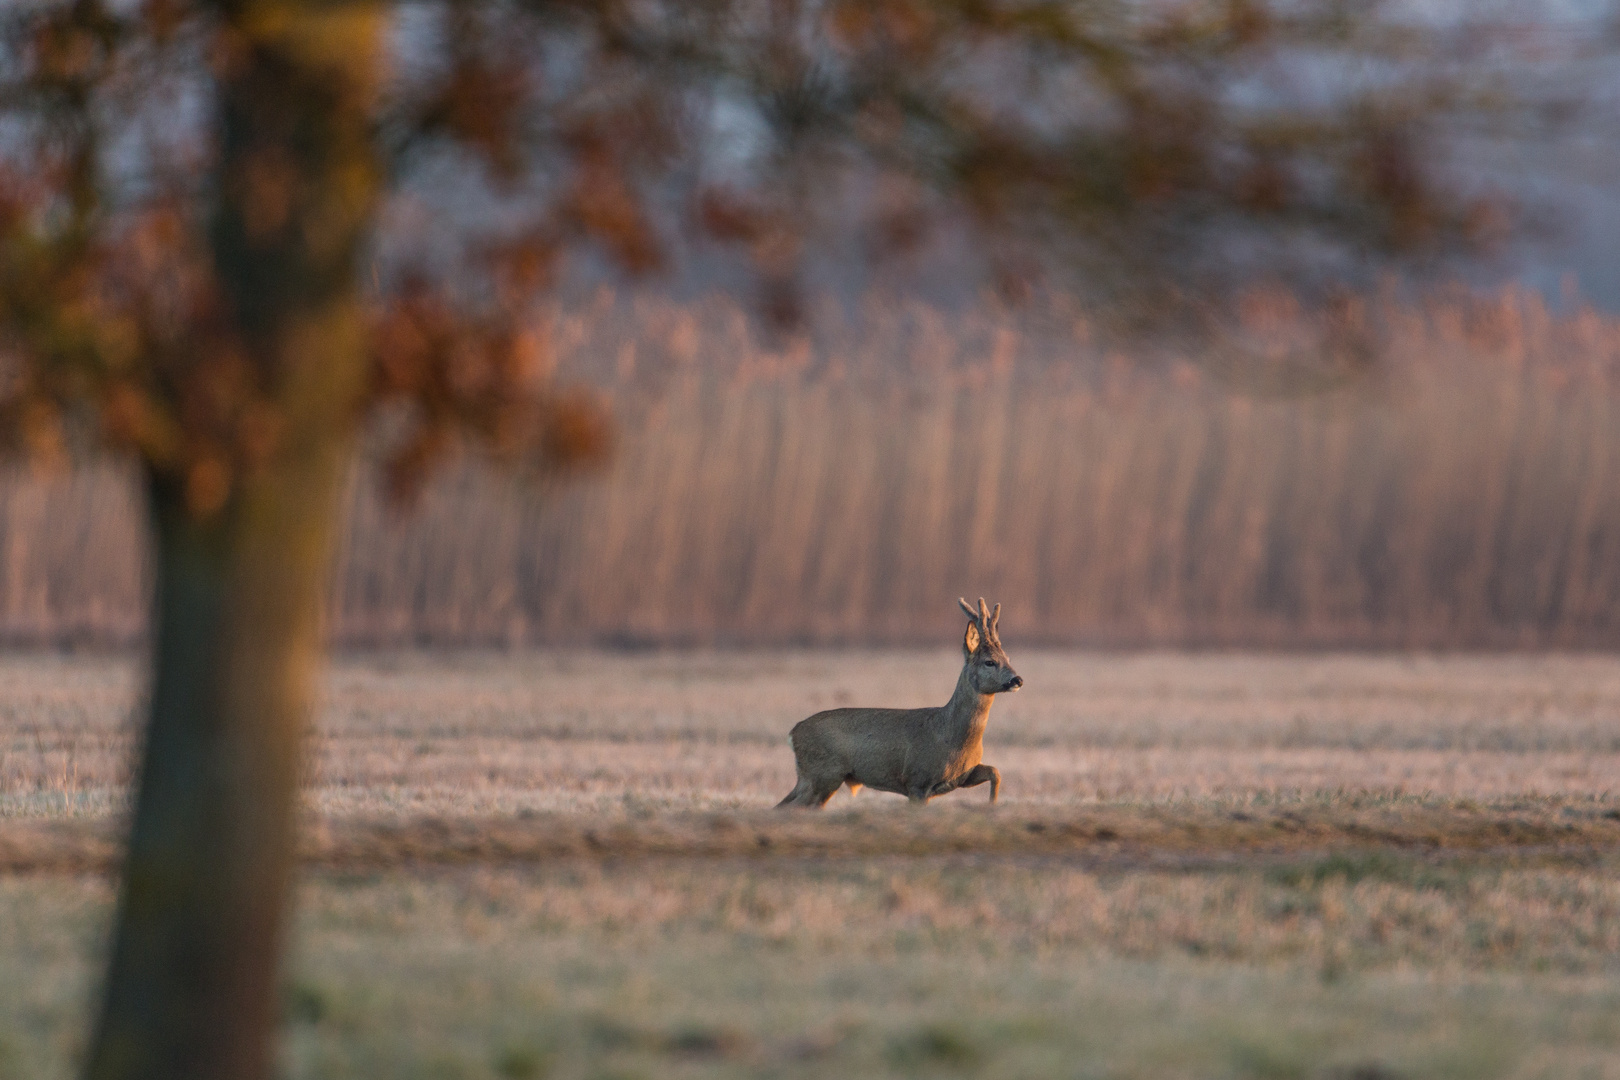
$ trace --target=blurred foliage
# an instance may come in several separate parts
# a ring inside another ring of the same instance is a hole
[[[206,516],[285,442],[281,359],[253,339],[255,290],[358,291],[369,309],[370,373],[353,414],[391,413],[393,486],[409,492],[448,445],[467,439],[501,456],[563,469],[602,458],[612,443],[603,407],[587,394],[555,387],[531,307],[570,259],[641,275],[716,261],[744,269],[769,322],[796,325],[808,268],[825,259],[885,266],[957,260],[960,274],[1015,296],[1056,270],[1118,300],[1124,322],[1163,322],[1260,269],[1306,291],[1376,268],[1491,245],[1514,227],[1513,206],[1501,193],[1447,181],[1443,148],[1475,116],[1501,117],[1572,97],[1569,87],[1544,95],[1546,49],[1481,23],[1424,22],[1405,9],[1336,0],[1003,0],[734,0],[619,2],[449,0],[388,6],[277,0],[48,0],[9,8],[0,30],[0,424],[12,445],[51,460],[81,439],[136,454],[157,474],[181,482],[193,512]],[[226,154],[233,86],[298,70],[311,101],[364,99],[372,142],[350,166],[310,169],[300,156],[331,132],[289,117],[236,115],[258,142]],[[335,214],[358,223],[361,245],[350,257],[279,264],[271,254]],[[220,258],[246,252],[260,270],[222,283]],[[385,11],[380,57],[359,25]]]

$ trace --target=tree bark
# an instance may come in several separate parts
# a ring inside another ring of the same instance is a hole
[[[365,384],[366,351],[355,267],[373,216],[379,182],[369,123],[380,65],[381,17],[376,7],[297,0],[222,1],[217,200],[211,234],[215,269],[238,341],[273,412],[277,442],[265,461],[236,458],[225,504],[201,509],[188,495],[185,470],[151,472],[147,490],[158,565],[149,720],[111,964],[86,1073],[95,1080],[258,1080],[270,1070],[277,1008],[276,977],[294,858],[297,776],[322,651],[321,624],[336,498]]]
[[[246,494],[233,521],[211,524],[194,521],[181,493],[159,480],[150,485],[159,566],[154,670],[145,753],[104,1011],[87,1073],[93,1078],[246,1078],[266,1075],[276,1011],[276,973],[295,847],[294,824],[301,742],[320,656],[320,608],[336,469],[323,476],[287,477]]]

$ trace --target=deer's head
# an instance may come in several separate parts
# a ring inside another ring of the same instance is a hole
[[[963,642],[968,678],[974,689],[981,694],[992,694],[1015,691],[1023,685],[1023,680],[1013,669],[1000,641],[997,628],[1001,606],[998,602],[993,611],[987,608],[984,598],[979,598],[977,611],[961,598],[959,603],[970,619]]]

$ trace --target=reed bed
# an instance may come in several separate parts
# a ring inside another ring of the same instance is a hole
[[[861,310],[825,313],[803,340],[763,339],[740,306],[721,297],[685,303],[604,292],[544,322],[560,376],[601,386],[620,415],[620,452],[605,474],[560,484],[498,474],[469,460],[447,468],[408,512],[387,503],[364,462],[354,470],[332,587],[331,630],[341,644],[932,643],[957,632],[954,596],[986,594],[1003,602],[1020,641],[1120,645],[1608,647],[1620,642],[1620,324],[1584,308],[1557,313],[1529,292],[1373,303],[1364,317],[1373,347],[1354,370],[1310,362],[1317,327],[1281,302],[1251,303],[1236,336],[1243,353],[1125,355],[1102,344],[1085,312],[1055,298],[1013,312],[987,303],[956,310],[871,298]],[[142,634],[147,561],[130,471],[100,463],[63,477],[13,471],[0,482],[0,636],[29,641],[130,640]]]

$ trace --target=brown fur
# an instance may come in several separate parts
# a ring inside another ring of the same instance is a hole
[[[822,807],[844,783],[854,795],[863,786],[904,795],[919,804],[958,788],[989,782],[991,803],[999,796],[1000,774],[994,767],[982,764],[983,738],[994,694],[1017,690],[1024,682],[1012,668],[998,638],[999,604],[990,612],[981,597],[977,612],[964,599],[959,602],[970,618],[963,642],[965,664],[950,701],[945,706],[918,709],[844,708],[817,713],[795,725],[790,734],[798,772],[797,785],[778,806]]]

